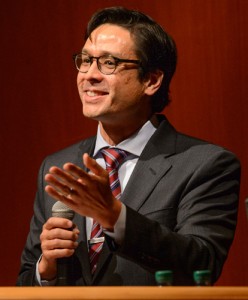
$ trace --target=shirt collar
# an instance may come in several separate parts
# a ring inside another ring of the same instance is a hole
[[[148,120],[143,126],[130,137],[127,139],[116,145],[114,146],[116,147],[123,150],[127,151],[139,157],[141,154],[148,141],[153,134],[156,130],[156,127],[152,124],[150,120]],[[98,125],[96,141],[94,153],[94,157],[98,152],[99,150],[105,147],[114,147],[110,145],[103,139],[103,138],[100,132],[100,126]]]

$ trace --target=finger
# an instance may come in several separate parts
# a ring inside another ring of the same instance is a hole
[[[47,221],[43,226],[43,230],[50,230],[56,228],[67,229],[67,230],[73,227],[74,225],[72,221],[65,218],[56,217],[52,217],[47,220]]]
[[[54,249],[50,250],[44,250],[42,253],[45,258],[49,261],[50,260],[52,260],[65,257],[69,257],[73,255],[75,251],[75,249]]]
[[[108,173],[106,176],[105,171],[105,170],[98,165],[95,160],[89,157],[91,161],[89,164],[89,168],[91,172],[92,173],[88,173],[83,170],[77,166],[73,164],[69,163],[66,163],[63,168],[68,172],[75,178],[77,178],[77,183],[70,183],[73,188],[73,189],[77,190],[77,188],[87,188],[91,183],[93,178],[94,181],[96,178],[100,178],[103,174],[108,178]]]
[[[72,173],[73,172],[69,172],[56,167],[51,167],[49,170],[50,174],[54,175],[53,179],[52,176],[50,179],[55,181],[57,183],[55,184],[64,183],[64,186],[68,186],[68,185],[72,187],[77,187],[78,182],[77,181],[78,177],[77,173],[74,177]],[[75,165],[68,163],[64,165],[71,165],[76,167]],[[84,171],[77,167],[77,168],[83,172],[85,172]]]
[[[60,201],[67,205],[70,204],[70,194],[65,195],[65,194],[62,193],[64,192],[59,191],[52,186],[51,185],[47,185],[45,188],[45,191],[53,198],[58,201]]]
[[[76,241],[70,240],[56,239],[52,239],[50,240],[46,240],[42,241],[42,242],[41,246],[43,251],[57,249],[76,249],[78,245],[78,242]]]
[[[46,230],[42,232],[40,237],[41,241],[62,240],[68,240],[76,242],[78,238],[79,235],[76,233],[70,230],[60,229],[61,228],[58,228],[47,231],[48,230]]]
[[[62,170],[56,167],[52,167],[49,171],[52,173],[50,174],[45,175],[45,180],[50,184],[64,196],[69,199],[74,195],[78,195],[77,191],[79,191],[87,185],[90,181],[91,180],[90,175],[77,166],[71,163],[67,163],[63,166],[64,170]],[[51,192],[53,192],[52,189]]]
[[[86,153],[84,153],[83,157],[83,161],[86,167],[94,174],[100,176],[105,175],[107,174],[106,170],[101,167],[96,161],[96,160],[92,158]]]
[[[62,182],[52,175],[50,174],[46,174],[45,177],[45,181],[49,184],[59,193],[67,197],[67,196],[71,194],[72,190],[71,190],[72,188],[67,185],[69,184],[66,184],[62,183]],[[49,190],[52,192],[53,192],[53,190]]]
[[[66,163],[65,165],[64,163],[63,169],[70,174],[75,178],[77,179],[83,177],[87,176],[89,174],[83,170],[79,167],[71,163]]]
[[[76,224],[73,224],[73,229],[72,230],[75,234],[79,235],[80,234],[80,230],[78,228]]]

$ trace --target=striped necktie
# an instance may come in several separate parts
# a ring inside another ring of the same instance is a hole
[[[107,172],[108,171],[109,175],[109,179],[110,185],[112,192],[116,199],[120,200],[121,194],[121,189],[120,182],[118,176],[118,170],[121,165],[128,155],[128,153],[123,150],[116,148],[106,148],[101,150],[102,155],[105,161],[106,167]],[[92,275],[95,271],[97,266],[97,262],[101,251],[103,246],[103,242],[104,240],[102,227],[93,219],[93,224],[91,232],[90,244],[89,249],[89,253],[91,269]]]

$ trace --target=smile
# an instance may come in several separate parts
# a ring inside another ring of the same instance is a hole
[[[86,91],[87,96],[92,97],[100,96],[108,94],[106,92],[96,91],[88,91],[90,90]]]

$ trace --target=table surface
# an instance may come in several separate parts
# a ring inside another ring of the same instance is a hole
[[[248,299],[248,287],[178,287],[173,287],[0,287],[0,300],[8,300],[6,299],[15,300],[41,300],[39,299],[48,300],[50,299],[61,300],[122,300],[126,299],[131,300],[176,300],[190,300],[188,299],[197,300],[204,300],[209,299],[216,300],[239,299]]]

